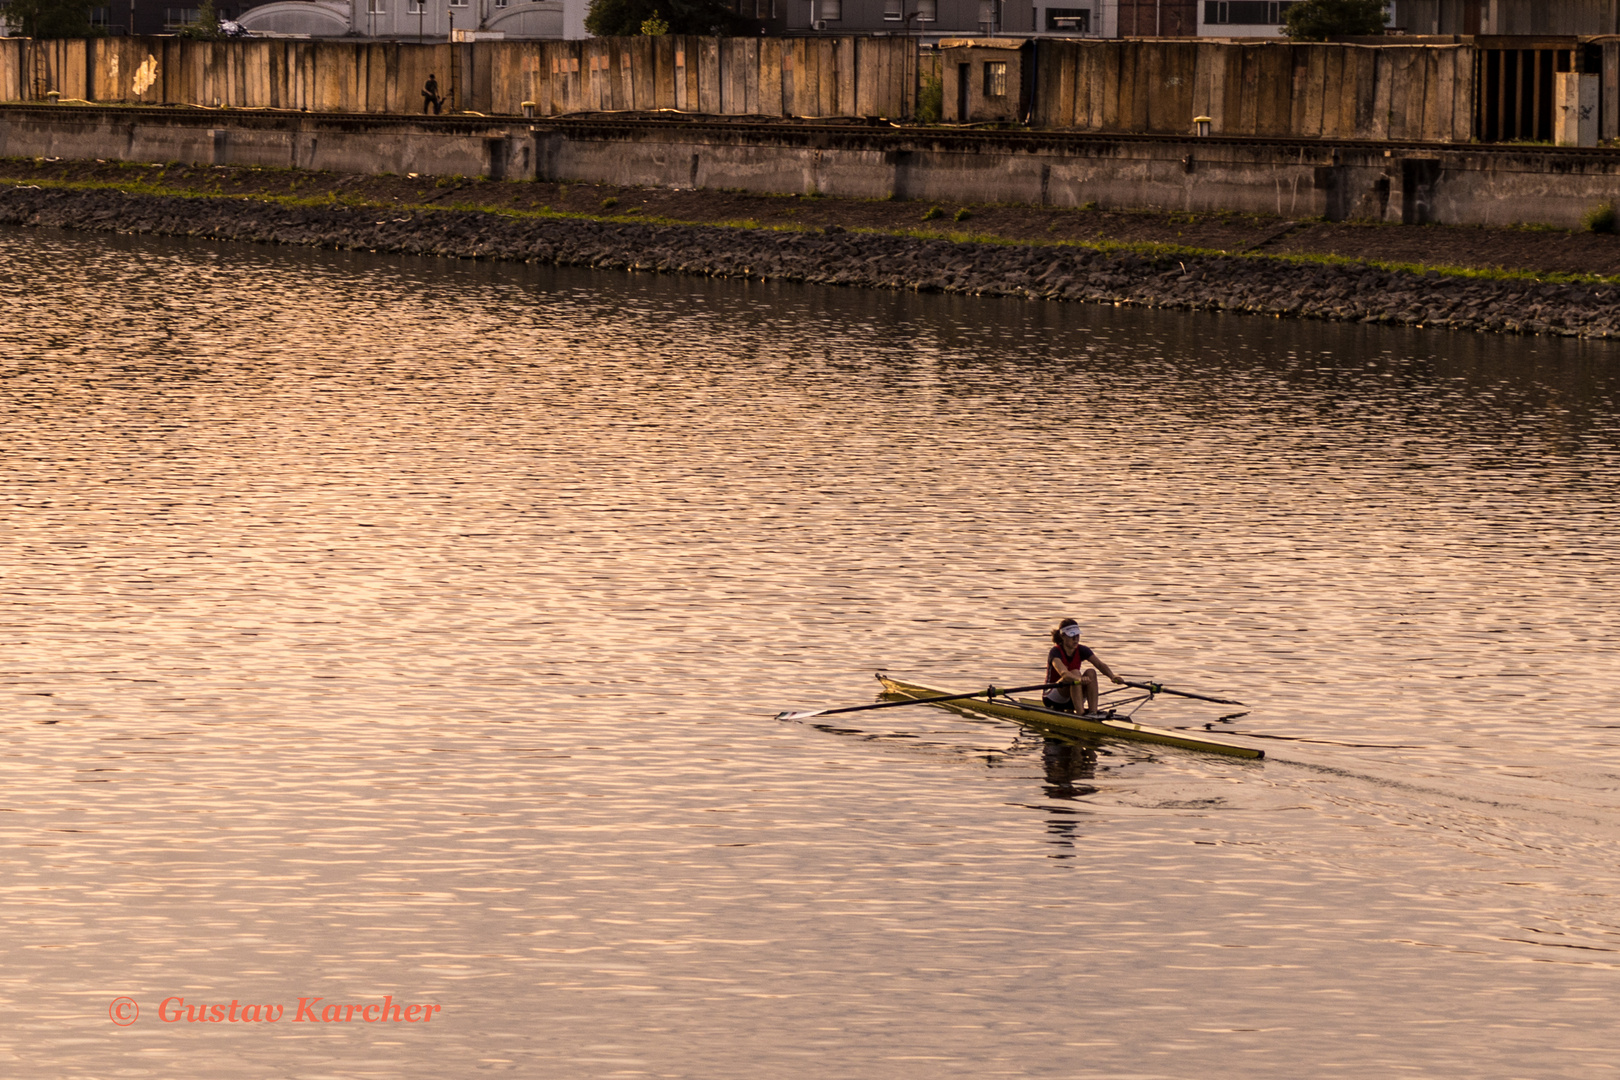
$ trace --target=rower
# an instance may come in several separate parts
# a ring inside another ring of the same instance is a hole
[[[1043,691],[1043,702],[1047,707],[1062,711],[1084,714],[1097,712],[1099,699],[1097,675],[1099,671],[1117,685],[1123,682],[1092,650],[1079,641],[1080,629],[1075,619],[1065,617],[1052,632],[1053,647],[1049,650],[1046,681],[1050,684],[1062,684]],[[1095,669],[1081,669],[1088,661]]]

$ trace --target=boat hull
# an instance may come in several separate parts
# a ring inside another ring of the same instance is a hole
[[[1143,725],[1110,713],[1079,715],[1048,708],[1036,701],[998,697],[967,699],[937,703],[942,707],[962,714],[1011,720],[1025,726],[1067,735],[1114,738],[1165,745],[1191,750],[1249,759],[1263,759],[1262,750],[1215,738]],[[886,693],[903,697],[924,698],[945,696],[952,692],[904,682],[878,672],[877,677]]]

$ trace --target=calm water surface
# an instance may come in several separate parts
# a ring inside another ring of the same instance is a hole
[[[17,1077],[996,1077],[1603,1076],[1620,1058],[1620,609],[1620,354],[1613,347],[1051,305],[880,294],[0,231],[0,451],[5,458],[0,746],[0,1072]],[[1258,763],[1118,743],[1076,748],[920,707],[780,723],[777,711],[872,701],[876,668],[951,688],[1038,681],[1050,622],[1070,613],[1116,670],[1244,699],[1252,712],[1160,699],[1139,719],[1232,731],[1269,754]],[[430,1023],[296,1022],[297,1001],[381,1003],[438,1003]],[[279,1023],[164,1023],[162,1001],[283,1004]],[[140,1005],[128,1027],[108,1019],[119,995]]]

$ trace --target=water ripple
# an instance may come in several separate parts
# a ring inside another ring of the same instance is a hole
[[[1617,383],[1610,347],[956,298],[872,294],[1,230],[0,451],[6,455],[0,831],[5,843],[1,1058],[15,1075],[94,1076],[830,1075],[1295,1076],[1307,1072],[1590,1077],[1619,1051],[1608,1015],[1620,936]],[[1121,743],[1069,744],[920,707],[778,723],[776,711],[869,701],[876,667],[963,689],[1038,678],[1046,626],[1068,612],[1116,669],[1243,697],[1249,716],[1161,698],[1143,719],[1266,736],[1263,764]],[[387,995],[444,1007],[430,1025],[165,1025],[159,1001],[380,1001]],[[136,1025],[114,1027],[106,1003],[124,993],[142,1005]]]

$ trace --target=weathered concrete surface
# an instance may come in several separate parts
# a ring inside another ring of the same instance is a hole
[[[179,161],[189,164],[227,164],[374,174],[381,172],[525,177],[533,174],[532,136],[527,125],[509,120],[500,123],[479,117],[395,118],[349,115],[56,106],[0,106],[0,157],[53,157],[141,162]]]
[[[109,108],[77,106],[0,106],[0,155],[283,167],[372,174],[388,172],[577,181],[880,198],[1268,213],[1290,218],[1365,219],[1417,224],[1490,225],[1538,223],[1574,228],[1597,203],[1620,202],[1620,151],[1538,147],[1436,147],[1426,144],[1099,135],[898,128],[888,126],[638,119],[517,121],[475,117],[387,118],[359,115]]]
[[[1522,279],[1471,279],[1386,271],[1355,264],[1319,264],[1235,256],[1146,256],[1072,246],[965,243],[831,229],[813,232],[619,223],[450,211],[411,211],[385,216],[372,206],[295,207],[246,199],[140,196],[114,191],[0,186],[0,225],[42,226],[197,237],[463,258],[480,258],[641,271],[1040,299],[1149,306],[1452,328],[1607,338],[1620,335],[1620,287],[1550,284]]]
[[[1534,223],[1573,227],[1599,202],[1620,202],[1620,151],[1515,147],[1441,147],[1411,143],[1126,136],[915,129],[806,128],[582,119],[535,124],[537,178],[715,188],[866,198],[888,198],[1262,213],[1333,220],[1366,219],[1416,224],[1499,225]]]

